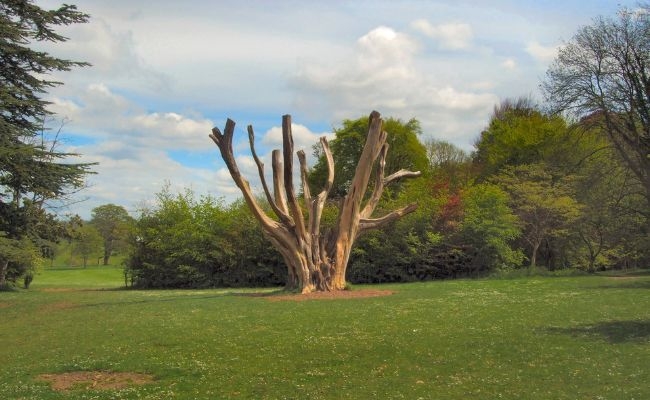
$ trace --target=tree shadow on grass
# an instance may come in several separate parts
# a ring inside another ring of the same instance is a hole
[[[553,327],[544,329],[548,332],[555,334],[561,334],[570,335],[576,337],[584,337],[592,339],[602,339],[612,344],[617,344],[629,342],[641,342],[650,341],[650,321],[641,321],[636,320],[632,321],[610,321],[565,328]]]

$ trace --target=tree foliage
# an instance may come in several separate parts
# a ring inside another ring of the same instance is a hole
[[[366,116],[355,120],[343,120],[341,128],[334,128],[335,138],[329,142],[334,161],[334,183],[330,192],[330,199],[339,199],[346,195],[353,177],[366,140],[369,128],[369,120]],[[387,134],[386,142],[390,147],[386,160],[386,172],[390,174],[402,168],[415,171],[427,171],[427,157],[426,150],[418,138],[421,133],[420,123],[416,119],[412,119],[406,122],[393,118],[386,118],[383,127]],[[321,189],[326,181],[328,172],[326,159],[319,147],[315,146],[314,155],[318,157],[316,164],[309,170],[309,177],[310,187],[313,192]]]
[[[117,246],[126,239],[129,227],[132,220],[127,211],[124,207],[113,204],[106,204],[93,209],[90,223],[98,232],[103,240],[103,265],[108,265],[110,257]]]
[[[72,243],[72,253],[81,256],[83,267],[86,268],[91,257],[98,255],[103,252],[104,241],[100,233],[93,225],[88,224],[84,224],[77,228]]]
[[[650,7],[646,5],[635,10],[621,9],[615,18],[599,17],[590,25],[580,28],[574,36],[560,51],[556,60],[547,73],[547,78],[543,85],[548,102],[555,111],[564,111],[588,123],[602,126],[621,157],[643,186],[647,200],[650,205]]]
[[[523,237],[529,246],[529,258],[531,267],[535,267],[539,248],[546,239],[567,237],[569,229],[580,215],[580,205],[575,199],[572,192],[571,177],[562,176],[558,177],[554,176],[549,172],[544,164],[529,164],[508,168],[493,179],[510,194],[512,208],[522,222]]]
[[[127,270],[134,287],[197,287],[252,286],[280,285],[286,278],[286,271],[281,257],[265,239],[253,216],[243,202],[237,202],[227,207],[218,199],[207,197],[197,198],[191,190],[174,196],[166,187],[157,196],[157,206],[143,210],[136,221],[131,236],[132,253],[127,261]]]
[[[28,0],[0,1],[0,229],[6,240],[22,243],[26,240],[39,241],[59,228],[51,227],[55,220],[43,210],[49,200],[58,199],[83,186],[83,178],[89,172],[90,164],[72,163],[67,159],[74,154],[63,153],[56,150],[57,139],[49,140],[46,134],[46,120],[50,114],[47,108],[48,103],[42,97],[47,90],[62,83],[47,79],[49,73],[69,70],[73,67],[89,65],[85,63],[62,59],[32,48],[33,43],[41,41],[62,42],[68,39],[55,32],[55,28],[59,26],[86,22],[89,16],[76,10],[76,6],[64,5],[55,10],[45,10]],[[13,261],[16,256],[3,251],[0,255],[0,285],[4,284],[9,269],[19,264]],[[48,232],[44,232],[44,225],[50,225]],[[25,258],[31,257],[27,251]]]
[[[561,117],[546,114],[530,100],[523,97],[516,100],[508,99],[495,107],[488,126],[481,134],[475,145],[474,160],[480,171],[480,177],[484,179],[501,171],[505,168],[539,162],[550,162],[555,159],[560,158],[565,154],[568,146],[566,121]]]

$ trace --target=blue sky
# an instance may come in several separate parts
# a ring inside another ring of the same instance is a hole
[[[389,0],[367,1],[203,1],[85,0],[77,3],[79,9],[92,15],[90,23],[63,29],[70,42],[43,48],[57,56],[91,62],[93,66],[54,76],[66,83],[47,94],[59,119],[66,118],[64,150],[82,154],[78,161],[99,163],[79,199],[86,198],[66,211],[88,218],[93,207],[108,203],[122,205],[133,214],[167,183],[174,190],[192,189],[199,194],[210,194],[232,200],[239,196],[208,134],[213,126],[223,127],[227,117],[237,121],[236,152],[242,171],[257,185],[256,173],[247,146],[246,125],[255,126],[259,153],[266,158],[280,142],[281,115],[292,114],[296,144],[311,154],[310,147],[320,136],[327,135],[345,118],[359,118],[376,109],[386,116],[420,120],[426,138],[445,139],[469,151],[486,123],[495,104],[508,97],[529,96],[539,98],[538,87],[559,46],[580,27],[600,15],[613,15],[620,6],[635,7],[633,1],[487,1],[409,1]],[[60,2],[40,0],[36,3],[49,9],[59,6]]]

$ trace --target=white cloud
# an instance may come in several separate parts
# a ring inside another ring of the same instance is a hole
[[[168,184],[171,190],[180,191],[187,187],[199,193],[209,193],[226,198],[231,201],[238,197],[238,191],[228,174],[224,175],[215,165],[208,165],[204,168],[194,168],[186,166],[171,158],[165,151],[148,147],[136,147],[121,141],[108,140],[97,144],[76,147],[71,149],[83,155],[76,161],[99,163],[92,169],[97,173],[88,177],[89,187],[80,195],[89,197],[87,201],[75,205],[75,212],[85,218],[89,218],[92,208],[108,203],[124,205],[129,211],[134,212],[141,202],[153,200],[155,194]]]
[[[527,53],[540,62],[547,64],[553,61],[557,54],[559,46],[547,46],[541,45],[539,42],[533,41],[528,43],[525,49]]]
[[[421,48],[410,36],[383,26],[372,30],[357,41],[356,58],[347,63],[303,65],[292,81],[296,91],[295,105],[307,112],[314,109],[323,110],[332,115],[335,122],[345,118],[357,118],[375,109],[386,115],[406,120],[415,117],[420,121],[426,133],[457,141],[463,138],[467,140],[478,133],[493,106],[499,99],[494,94],[477,92],[470,89],[471,84],[460,77],[458,85],[448,81],[439,81],[416,62]],[[464,89],[458,88],[464,84]]]
[[[511,58],[506,58],[501,64],[504,68],[509,70],[513,70],[517,68],[517,64],[515,60]]]
[[[334,135],[330,132],[317,134],[312,132],[304,125],[292,123],[292,127],[291,131],[294,142],[294,147],[296,151],[303,149],[307,154],[311,153],[312,146],[318,142],[322,136],[332,139]],[[282,143],[282,127],[273,127],[264,134],[261,142],[276,149],[275,148],[281,149]]]
[[[456,50],[465,49],[470,47],[473,39],[473,31],[470,25],[466,23],[448,23],[436,25],[433,25],[425,19],[419,19],[411,23],[413,28],[427,36],[437,41],[441,48]]]
[[[77,131],[85,131],[88,136],[99,137],[120,137],[129,142],[160,149],[189,150],[205,150],[211,143],[206,139],[214,125],[211,120],[199,116],[194,118],[175,112],[146,112],[136,104],[125,97],[114,93],[104,83],[96,83],[88,85],[84,92],[79,94],[77,102],[56,97],[52,99],[51,111],[70,120],[70,127]]]
[[[110,80],[112,86],[119,86],[135,90],[141,90],[159,94],[169,92],[171,81],[169,76],[149,66],[137,49],[136,42],[132,30],[122,30],[116,31],[104,18],[92,18],[92,23],[82,24],[76,24],[66,27],[63,33],[72,39],[62,43],[39,43],[39,47],[60,57],[78,61],[90,62],[91,66],[75,69],[73,73],[58,73],[68,81],[72,81],[72,90],[78,90],[78,85],[85,86],[93,82]],[[62,90],[58,88],[55,92]]]

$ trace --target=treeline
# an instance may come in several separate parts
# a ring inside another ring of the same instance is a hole
[[[535,267],[549,270],[572,269],[591,271],[613,268],[646,267],[650,259],[650,243],[648,239],[649,207],[641,185],[608,138],[598,115],[570,124],[563,117],[546,113],[527,99],[508,100],[496,107],[486,128],[475,143],[475,152],[468,153],[447,142],[435,140],[421,142],[421,128],[416,120],[405,122],[389,118],[384,122],[391,146],[387,162],[389,173],[401,168],[423,171],[423,177],[393,187],[378,208],[389,210],[416,201],[419,209],[386,229],[370,232],[359,239],[350,259],[347,280],[353,283],[398,282],[486,275],[493,272]],[[126,268],[131,283],[137,287],[196,287],[282,285],[286,277],[286,269],[280,256],[263,236],[261,230],[243,202],[231,204],[209,197],[196,198],[190,190],[179,195],[163,190],[158,196],[157,205],[143,212],[135,221],[131,237],[132,252]],[[324,224],[335,219],[339,199],[345,195],[367,132],[367,118],[343,122],[331,143],[336,169],[334,188],[323,218]],[[309,181],[316,189],[321,184],[325,163],[321,158],[309,173]]]

